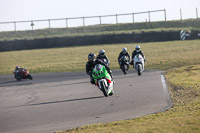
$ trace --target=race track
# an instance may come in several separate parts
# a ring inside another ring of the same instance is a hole
[[[138,76],[133,70],[129,70],[128,74],[124,75],[119,69],[112,72],[116,82],[114,88],[115,92],[113,96],[108,97],[104,97],[102,92],[95,86],[89,83],[89,78],[84,72],[68,73],[67,72],[61,73],[50,73],[32,74],[34,80],[28,80],[16,81],[12,75],[4,75],[0,76],[0,133],[49,133],[55,131],[79,127],[85,125],[99,123],[104,123],[114,121],[129,119],[166,110],[171,106],[170,96],[161,71],[157,70],[145,70],[142,76]]]

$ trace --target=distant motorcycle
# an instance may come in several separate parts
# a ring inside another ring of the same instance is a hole
[[[121,70],[125,73],[123,74],[127,74],[127,72],[129,68],[129,60],[127,56],[124,55],[119,59],[120,65]]]
[[[22,79],[28,79],[32,80],[33,78],[30,74],[28,70],[26,69],[19,69],[21,70],[16,70],[12,73],[14,73],[14,77],[19,81]]]
[[[107,97],[113,95],[114,91],[113,87],[114,88],[113,82],[110,75],[109,74],[106,69],[105,66],[101,65],[102,64],[99,64],[95,65],[95,66],[93,70],[92,75],[95,81],[96,86],[98,86],[98,87],[103,93],[105,97]]]
[[[139,76],[143,74],[142,73],[144,70],[144,59],[141,54],[137,54],[134,58],[134,65],[135,69],[137,72]]]

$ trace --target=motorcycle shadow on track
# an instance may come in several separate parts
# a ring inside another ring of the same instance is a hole
[[[6,84],[18,82],[19,81],[13,80],[15,81],[11,80],[13,81],[0,82],[0,86],[2,84]]]
[[[56,85],[52,85],[55,86],[64,86],[71,85],[84,84],[88,84],[90,82],[86,81],[81,82],[71,83],[62,84]]]
[[[21,80],[20,82],[16,80],[13,80],[11,81],[0,82],[0,87],[4,87],[13,86],[25,85],[29,85],[33,83],[28,82],[28,80]]]
[[[67,102],[79,101],[90,100],[104,98],[104,96],[98,96],[94,97],[89,97],[83,98],[71,99],[67,100],[55,101],[50,102],[52,101],[48,102],[46,102],[33,104],[23,105],[26,106],[30,106],[43,105],[53,104]]]

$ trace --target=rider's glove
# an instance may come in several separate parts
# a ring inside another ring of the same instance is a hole
[[[88,75],[92,75],[92,73],[91,72],[87,72]]]
[[[111,73],[112,73],[111,69],[110,72]]]

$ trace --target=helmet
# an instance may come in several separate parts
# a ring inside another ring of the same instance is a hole
[[[125,53],[127,52],[127,48],[125,46],[123,49],[122,47],[122,52]]]
[[[21,68],[17,65],[15,69],[19,69]]]
[[[94,61],[96,59],[96,55],[94,53],[90,53],[88,56],[88,61]]]
[[[140,50],[140,46],[138,44],[135,49],[138,53]]]
[[[106,67],[100,64],[96,64],[93,71],[93,75],[96,77],[100,78],[105,77],[105,71],[104,70],[105,68]]]
[[[102,48],[99,52],[100,56],[104,56],[105,54],[105,50],[103,49]]]
[[[103,66],[101,64],[97,64],[96,66],[95,64],[95,69],[96,71],[100,71],[101,70]]]

